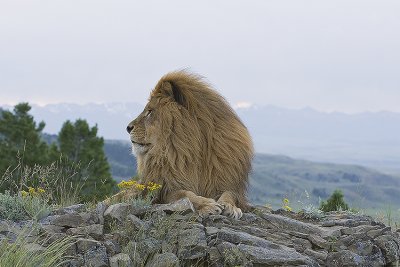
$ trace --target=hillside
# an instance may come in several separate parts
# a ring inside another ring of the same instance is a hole
[[[250,197],[255,203],[262,203],[267,202],[274,204],[284,197],[305,203],[310,201],[316,203],[320,198],[325,200],[336,188],[340,188],[344,193],[346,199],[353,207],[360,208],[384,208],[400,206],[400,179],[394,176],[383,174],[377,171],[364,167],[353,165],[322,163],[294,159],[289,157],[273,155],[257,154],[253,162],[253,172],[251,176]],[[310,196],[307,200],[307,192]]]
[[[382,173],[368,168],[352,165],[321,163],[294,159],[289,157],[276,155],[256,154],[253,163],[253,169],[250,180],[249,199],[256,204],[271,204],[275,207],[279,206],[284,197],[289,198],[293,205],[298,205],[300,200],[303,204],[312,203],[318,203],[319,198],[325,199],[337,188],[343,189],[346,200],[355,208],[384,208],[400,206],[400,178]],[[105,147],[106,154],[111,166],[114,178],[118,180],[127,179],[135,174],[135,165],[134,158],[131,154],[129,142],[110,140],[105,140]]]

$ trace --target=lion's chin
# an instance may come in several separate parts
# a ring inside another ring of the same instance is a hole
[[[132,149],[134,154],[138,155],[142,155],[146,154],[149,150],[150,148],[150,144],[146,144],[140,143],[134,141],[130,141],[132,142]]]

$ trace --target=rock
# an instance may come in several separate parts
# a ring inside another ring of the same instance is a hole
[[[292,239],[294,246],[295,250],[299,252],[303,252],[308,249],[310,249],[312,248],[312,244],[306,239],[299,238],[293,237]]]
[[[217,247],[211,247],[208,251],[208,261],[209,261],[211,266],[225,266],[223,258]]]
[[[315,251],[310,248],[308,248],[304,250],[304,254],[310,256],[315,259],[320,263],[324,263],[327,257],[328,253],[325,251]]]
[[[376,238],[376,242],[377,244],[384,254],[386,259],[386,263],[393,263],[398,261],[399,259],[399,247],[392,235],[383,235]]]
[[[360,240],[358,240],[348,247],[349,250],[361,256],[365,256],[372,255],[374,250],[375,248],[375,251],[377,247],[369,240],[364,241]]]
[[[371,231],[376,230],[380,228],[379,226],[365,225],[361,225],[359,226],[358,226],[350,228],[345,228],[341,229],[342,234],[345,235],[350,235],[356,233],[361,233],[359,232],[365,233]]]
[[[125,248],[133,262],[133,266],[143,266],[147,260],[149,256],[154,254],[158,252],[161,248],[161,242],[151,237],[146,239],[139,242],[129,242]]]
[[[146,265],[146,267],[178,267],[179,265],[179,260],[177,256],[175,254],[171,253],[163,253],[161,254],[155,254],[152,258]]]
[[[328,267],[357,266],[384,266],[384,262],[382,258],[379,258],[367,260],[366,258],[347,250],[342,250],[344,251],[329,253],[327,258],[326,263]]]
[[[104,214],[104,218],[105,222],[109,221],[116,220],[119,222],[122,222],[126,217],[131,209],[131,205],[126,203],[118,203],[120,204],[115,204],[110,206],[105,210]]]
[[[120,253],[110,258],[109,263],[110,261],[110,267],[127,267],[132,266],[132,262],[128,254]]]
[[[97,224],[99,223],[99,218],[97,213],[95,212],[82,212],[84,213],[79,213],[79,214],[82,218],[84,222],[84,225],[88,225]]]
[[[129,226],[138,231],[144,230],[144,231],[148,230],[150,226],[148,225],[150,224],[146,223],[134,215],[132,214],[128,214],[126,218],[126,222],[127,222]]]
[[[99,218],[99,222],[100,224],[104,224],[104,213],[108,207],[108,205],[103,202],[99,202],[96,207],[96,210],[95,210]]]
[[[275,214],[264,208],[258,208],[253,212],[244,214],[241,220],[235,220],[222,215],[213,215],[203,219],[193,213],[190,202],[185,198],[174,203],[144,207],[121,203],[107,207],[104,203],[98,204],[94,210],[88,210],[82,205],[76,205],[58,210],[52,215],[40,220],[38,224],[31,221],[14,222],[0,219],[0,240],[6,239],[10,242],[15,242],[18,236],[23,235],[28,243],[27,248],[35,252],[45,250],[50,243],[71,235],[77,239],[70,247],[64,255],[74,257],[61,266],[179,266],[319,266],[395,266],[399,263],[400,253],[400,237],[399,233],[367,216],[341,212],[327,214],[321,220],[315,221],[295,213],[281,212]],[[110,234],[104,232],[104,226],[112,226]]]
[[[207,236],[214,235],[218,234],[219,230],[218,228],[214,227],[206,227],[205,230],[206,228],[206,232]]]
[[[329,247],[329,246],[328,242],[324,239],[316,235],[311,234],[311,235],[308,236],[308,240],[313,244],[319,247],[320,248],[328,249]]]
[[[167,214],[179,213],[180,214],[184,215],[195,212],[193,205],[188,198],[183,198],[179,200],[169,204],[163,204],[155,205],[153,208],[154,211],[163,211]]]
[[[292,230],[290,231],[295,231],[308,234],[316,234],[321,236],[323,232],[323,230],[319,227],[315,225],[308,223],[306,223],[290,218],[279,215],[272,214],[268,213],[261,213],[260,216],[261,217],[265,220],[273,225],[282,227],[283,228]]]
[[[62,233],[65,232],[66,228],[65,227],[53,225],[49,224],[50,225],[43,225],[42,228],[43,231],[48,234]]]
[[[244,232],[240,232],[224,227],[219,230],[217,237],[217,239],[223,240],[234,244],[245,244],[254,246],[258,246],[265,247],[273,249],[279,249],[282,247],[279,245],[259,237],[253,236],[249,234]]]
[[[54,218],[51,223],[56,226],[67,227],[71,227],[69,228],[75,227],[75,228],[81,225],[84,221],[82,217],[78,214],[70,213],[72,214],[67,214],[61,215],[54,217]]]
[[[69,228],[66,232],[67,234],[72,235],[79,235],[90,236],[96,239],[100,239],[101,238],[103,234],[103,230],[104,226],[100,224],[95,224],[93,225],[85,226],[74,228]]]
[[[92,239],[78,238],[76,243],[77,247],[77,249],[78,253],[82,253],[86,251],[96,249],[94,248],[102,246],[100,242]]]
[[[67,207],[61,208],[53,211],[52,213],[57,215],[61,215],[77,213],[82,212],[86,210],[86,208],[84,204],[75,204],[77,205],[72,205]]]
[[[77,255],[72,258],[65,261],[63,265],[60,266],[71,267],[80,267],[84,265],[84,260],[83,255]]]
[[[189,260],[203,258],[207,255],[207,244],[205,232],[204,230],[197,227],[193,228],[186,229],[180,232],[178,238],[178,250],[177,254],[181,260],[191,259]]]
[[[227,242],[221,242],[221,243],[217,245],[217,249],[222,258],[220,261],[217,257],[217,261],[215,263],[218,267],[218,262],[222,263],[222,266],[248,266],[248,265],[252,266],[250,262],[242,251],[239,250],[237,246],[231,243]]]
[[[120,253],[121,251],[121,247],[119,243],[115,240],[106,240],[104,243],[105,246],[107,250],[107,253],[112,256]]]
[[[109,266],[108,262],[109,264],[108,258],[106,252],[106,248],[102,245],[97,247],[93,247],[85,252],[84,257],[85,266],[98,267],[105,267]]]
[[[245,254],[248,259],[255,265],[268,265],[266,266],[283,265],[287,266],[290,265],[300,265],[315,266],[319,266],[319,264],[310,258],[299,253],[292,249],[285,248],[281,249],[272,249],[260,247],[251,246],[243,244],[240,244],[236,246],[241,252]]]

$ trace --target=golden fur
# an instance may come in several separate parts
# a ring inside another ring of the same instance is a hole
[[[133,149],[137,157],[139,175],[142,183],[153,182],[163,185],[156,202],[163,203],[174,201],[183,197],[188,197],[201,215],[206,216],[210,214],[222,214],[237,218],[242,217],[241,209],[247,210],[246,192],[253,153],[253,147],[251,138],[247,129],[224,98],[215,91],[199,76],[183,71],[175,71],[167,74],[159,81],[151,93],[149,101],[141,114],[127,126],[130,133]]]

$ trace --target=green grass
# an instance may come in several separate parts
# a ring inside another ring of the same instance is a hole
[[[74,242],[72,237],[66,237],[55,241],[51,243],[46,247],[42,247],[48,240],[40,241],[40,237],[35,240],[35,244],[38,244],[37,248],[33,247],[30,243],[27,242],[26,236],[27,232],[22,232],[17,238],[15,242],[10,243],[5,239],[0,242],[0,267],[48,267],[61,266],[68,258],[65,254]]]

